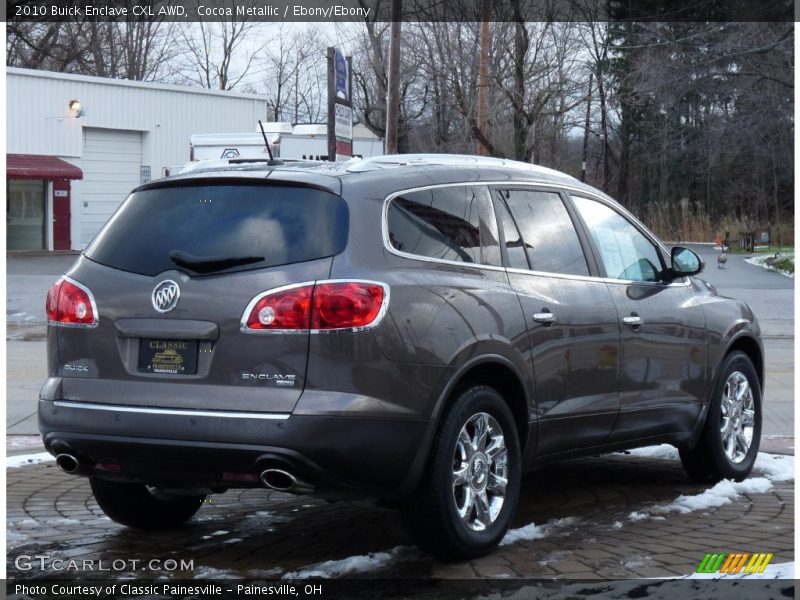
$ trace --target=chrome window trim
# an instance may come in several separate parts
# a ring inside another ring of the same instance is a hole
[[[384,199],[381,216],[382,222],[381,226],[384,249],[390,253],[402,258],[426,262],[478,269],[573,280],[603,282],[611,284],[640,285],[654,285],[668,287],[685,287],[691,284],[686,276],[679,282],[672,282],[668,284],[661,282],[643,282],[591,276],[570,275],[559,273],[535,271],[523,269],[440,259],[404,252],[393,247],[389,239],[388,222],[388,208],[393,199],[403,194],[440,188],[474,186],[534,187],[573,191],[579,194],[585,194],[588,198],[602,201],[605,205],[609,198],[595,192],[589,191],[577,186],[549,181],[520,181],[455,182],[413,187],[394,192]],[[666,247],[647,230],[646,238],[666,252]]]
[[[318,334],[355,333],[371,330],[380,325],[388,310],[390,295],[390,286],[383,282],[371,280],[351,278],[333,279],[317,280],[281,286],[261,292],[252,298],[246,307],[240,320],[240,332],[255,335],[269,335],[280,334],[297,335]],[[247,328],[247,320],[255,305],[266,296],[288,290],[306,286],[333,283],[348,283],[348,282],[369,284],[381,286],[384,292],[381,308],[373,322],[366,326],[350,328],[314,329],[278,329],[260,330]]]
[[[94,322],[86,324],[76,323],[65,323],[54,321],[48,319],[47,323],[51,326],[67,328],[79,328],[90,329],[98,327],[100,318],[94,296],[90,289],[88,287],[65,274],[56,281],[66,281],[74,285],[86,293],[89,298],[94,317]]]
[[[93,403],[66,401],[57,400],[52,403],[57,407],[118,412],[146,414],[201,417],[241,418],[252,419],[275,420],[286,420],[291,416],[287,413],[269,413],[197,410],[189,409],[158,408],[152,407],[140,407],[125,405],[109,405]]]

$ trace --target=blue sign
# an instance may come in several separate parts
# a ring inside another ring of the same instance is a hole
[[[334,56],[334,64],[336,91],[336,96],[349,101],[348,78],[348,72],[346,59],[339,49],[335,49]]]

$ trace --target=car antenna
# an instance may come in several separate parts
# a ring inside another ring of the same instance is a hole
[[[273,156],[262,122],[259,118],[258,122],[265,144],[270,159],[267,165],[272,165],[283,164],[279,161],[276,161]]]

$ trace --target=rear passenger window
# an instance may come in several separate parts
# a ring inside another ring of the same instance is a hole
[[[573,223],[559,194],[554,192],[527,190],[499,190],[495,193],[501,200],[506,202],[519,230],[531,270],[535,271],[574,275],[588,276],[589,272],[585,256]]]
[[[453,186],[406,193],[396,197],[390,202],[387,216],[389,241],[395,249],[407,253],[432,258],[454,261],[495,265],[501,264],[495,219],[484,188],[480,186]]]

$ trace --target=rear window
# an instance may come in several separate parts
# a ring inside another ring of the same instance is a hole
[[[330,257],[342,251],[346,245],[349,219],[347,204],[341,197],[321,190],[300,187],[253,185],[199,185],[145,190],[132,194],[99,233],[86,251],[86,256],[96,262],[121,270],[152,276],[171,269],[180,268],[192,274],[265,268]],[[198,264],[205,260],[208,264],[196,269],[176,266],[174,256],[189,257]],[[235,259],[227,263],[219,259]]]

